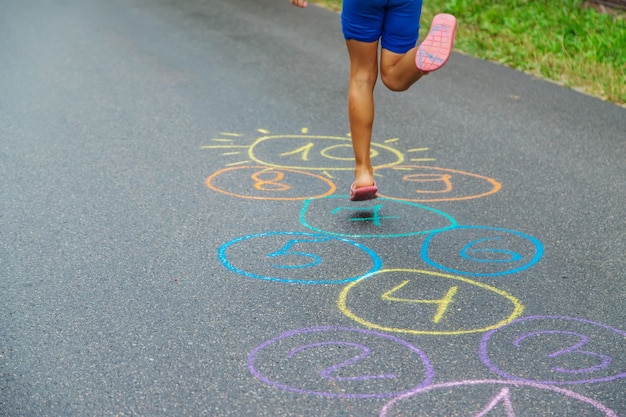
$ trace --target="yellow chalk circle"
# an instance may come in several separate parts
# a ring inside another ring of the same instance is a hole
[[[322,171],[331,170],[354,170],[354,160],[351,139],[347,137],[300,135],[275,135],[257,138],[248,150],[248,158],[257,164],[272,167],[289,169]],[[376,165],[394,166],[400,164],[404,161],[404,155],[398,150],[382,143],[371,142],[371,157]],[[276,149],[284,149],[283,153],[276,154]]]
[[[386,269],[349,284],[342,290],[338,300],[338,306],[343,314],[367,328],[390,332],[411,334],[450,335],[485,332],[509,323],[521,315],[524,308],[518,299],[503,290],[462,277],[424,270],[400,269]]]

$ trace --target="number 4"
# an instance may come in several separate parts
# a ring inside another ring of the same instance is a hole
[[[387,301],[402,302],[426,304],[438,304],[437,312],[433,318],[433,323],[439,323],[445,314],[452,300],[458,289],[458,286],[452,286],[443,298],[434,300],[428,300],[412,299],[400,298],[392,296],[393,294],[401,289],[409,283],[409,280],[405,280],[400,284],[382,295],[382,299]]]

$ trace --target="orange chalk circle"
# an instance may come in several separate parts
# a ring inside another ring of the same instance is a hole
[[[427,166],[396,165],[375,167],[375,175],[385,178],[391,178],[388,182],[394,182],[401,185],[401,189],[405,192],[401,195],[384,195],[379,192],[380,196],[392,199],[423,203],[432,202],[457,201],[481,198],[498,192],[501,188],[501,183],[491,178],[466,172],[450,169]],[[386,170],[390,170],[390,173],[382,173]]]
[[[284,173],[274,170],[267,171],[262,171],[256,172],[250,177],[255,181],[254,188],[261,191],[287,191],[291,189],[291,186],[283,182],[284,177]],[[271,178],[262,178],[262,176],[267,176],[265,175],[269,174]]]
[[[295,201],[326,197],[333,194],[336,190],[335,184],[327,178],[313,173],[287,168],[276,168],[264,166],[241,166],[221,169],[207,178],[205,183],[209,189],[223,194],[246,199]],[[294,176],[305,176],[316,180],[317,185],[312,185],[305,188],[294,186],[297,182],[292,180]],[[319,190],[319,194],[298,195],[300,189],[309,190]]]

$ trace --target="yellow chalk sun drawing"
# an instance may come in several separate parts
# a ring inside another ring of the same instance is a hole
[[[225,164],[228,167],[247,165],[252,165],[299,170],[321,171],[325,175],[332,178],[331,171],[344,171],[354,169],[354,160],[350,135],[343,136],[326,136],[309,134],[309,128],[302,128],[300,132],[296,134],[273,135],[267,129],[256,129],[260,136],[253,139],[251,144],[239,144],[245,135],[239,133],[221,132],[219,137],[211,138],[212,143],[201,148],[221,151],[220,156],[238,159]],[[392,137],[381,142],[371,141],[371,157],[374,167],[392,167],[408,162],[428,162],[436,159],[420,157],[409,158],[401,151],[394,147],[401,139]],[[408,149],[405,154],[419,154],[429,151],[427,147]]]

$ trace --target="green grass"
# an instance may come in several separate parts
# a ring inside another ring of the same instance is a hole
[[[470,55],[499,63],[564,85],[621,105],[626,105],[626,12],[601,13],[592,8],[583,7],[584,0],[424,0],[420,38],[424,37],[433,16],[438,13],[450,13],[456,16],[459,24],[456,37],[455,50]],[[322,6],[337,10],[341,8],[341,0],[318,0]]]

